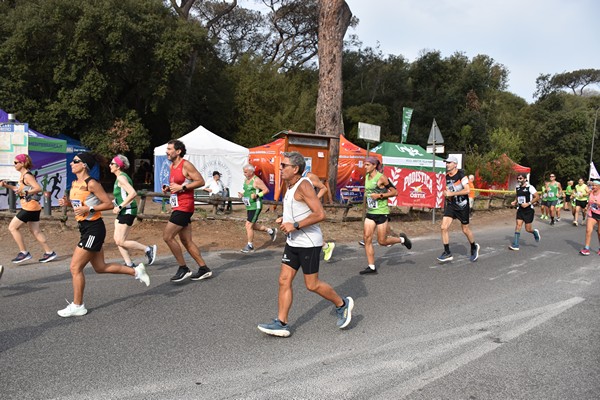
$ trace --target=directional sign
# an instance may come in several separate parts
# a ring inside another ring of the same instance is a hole
[[[427,143],[430,144],[443,144],[444,140],[440,130],[437,125],[437,124],[434,118]]]
[[[445,149],[444,145],[438,145],[436,142],[435,148],[435,152],[436,154],[440,153],[444,153]],[[426,150],[428,154],[429,153],[434,153],[434,146],[432,145],[428,145]]]

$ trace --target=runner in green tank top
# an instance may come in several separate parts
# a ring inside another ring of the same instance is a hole
[[[563,198],[563,192],[562,187],[560,183],[556,181],[556,177],[553,173],[549,175],[550,181],[546,185],[546,191],[547,195],[546,199],[550,217],[550,225],[554,225],[556,220],[560,220],[560,216],[558,211],[556,207],[558,203],[559,198]]]
[[[247,236],[247,244],[240,252],[245,253],[254,252],[253,240],[254,238],[254,230],[266,232],[271,236],[271,242],[276,240],[277,228],[268,228],[257,223],[258,218],[262,209],[262,200],[263,196],[269,193],[269,189],[259,177],[255,175],[255,167],[249,163],[243,169],[243,173],[245,177],[243,188],[243,192],[237,193],[242,199],[247,211],[247,218],[245,225]]]
[[[571,205],[572,197],[574,190],[574,181],[572,180],[567,180],[567,185],[564,191],[565,195],[565,200],[564,209],[567,211],[571,211]]]
[[[382,246],[387,246],[400,243],[407,247],[407,249],[411,249],[412,244],[409,238],[402,232],[399,237],[387,236],[388,226],[388,216],[389,212],[388,199],[397,195],[397,190],[385,175],[380,170],[384,169],[377,157],[368,157],[365,162],[365,173],[366,171],[365,183],[366,217],[364,221],[364,242],[368,265],[364,270],[360,271],[360,275],[369,274],[377,274],[377,270],[375,266],[375,257],[373,243],[373,235],[377,229],[378,243]]]
[[[118,154],[112,160],[110,164],[110,170],[116,177],[113,189],[114,201],[113,213],[117,215],[115,221],[114,240],[127,266],[135,267],[128,250],[137,250],[144,251],[148,261],[148,265],[154,264],[157,252],[157,247],[155,244],[151,246],[146,246],[136,241],[127,240],[128,235],[135,220],[137,213],[137,204],[135,200],[137,193],[133,186],[132,179],[123,171],[129,168],[130,164],[128,159],[125,155]]]

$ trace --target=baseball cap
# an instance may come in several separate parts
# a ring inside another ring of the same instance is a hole
[[[458,160],[456,156],[449,156],[445,161],[446,163],[450,163],[452,162],[458,164]]]

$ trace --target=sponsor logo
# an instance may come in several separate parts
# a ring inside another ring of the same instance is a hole
[[[425,188],[430,193],[432,192],[433,180],[425,173],[421,171],[413,171],[407,175],[404,179],[403,186],[403,191],[409,191],[409,197],[418,199],[422,199],[426,198]]]

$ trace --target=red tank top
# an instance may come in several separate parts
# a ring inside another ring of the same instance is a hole
[[[185,190],[187,191],[171,194],[170,201],[172,210],[177,210],[185,212],[194,212],[194,190],[192,189]],[[183,173],[183,166],[186,160],[182,160],[177,167],[173,167],[173,164],[171,165],[169,182],[178,184],[182,185],[187,181]]]

